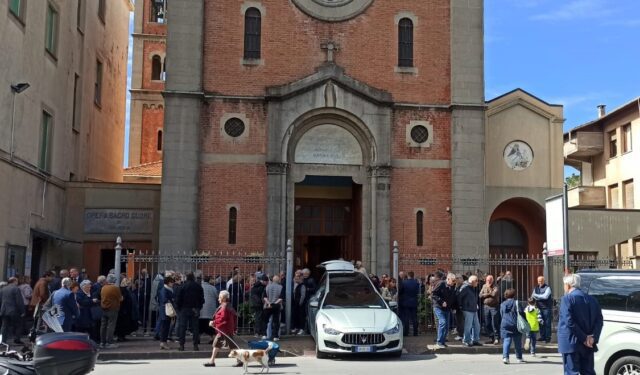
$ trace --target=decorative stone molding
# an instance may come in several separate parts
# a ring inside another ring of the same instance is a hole
[[[390,178],[391,176],[392,167],[390,166],[370,166],[367,171],[370,178],[371,177],[379,177]]]
[[[373,0],[293,0],[294,4],[304,12],[310,16],[324,21],[335,22],[347,20],[356,16],[362,13],[372,4]]]
[[[287,173],[289,165],[286,163],[279,163],[267,162],[266,164],[267,170],[267,174],[270,175],[284,175]]]
[[[220,135],[222,139],[229,142],[233,142],[237,143],[242,142],[248,138],[250,131],[250,123],[248,119],[245,114],[241,113],[226,113],[221,116],[219,126]],[[225,124],[228,120],[233,118],[237,118],[241,120],[244,124],[244,130],[240,136],[234,137],[231,136],[225,132]]]
[[[251,8],[255,8],[259,10],[262,18],[266,15],[266,10],[264,6],[261,1],[257,1],[253,0],[254,1],[245,1],[241,6],[241,14],[244,16],[247,10]]]
[[[432,146],[434,139],[433,125],[428,121],[410,121],[410,123],[406,126],[405,137],[406,142],[409,147],[422,148],[428,148]],[[423,126],[427,131],[428,135],[427,139],[423,142],[419,142],[413,139],[412,134],[413,127]]]

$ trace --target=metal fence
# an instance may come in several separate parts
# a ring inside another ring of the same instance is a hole
[[[271,275],[278,274],[285,271],[285,258],[278,256],[266,256],[263,251],[236,250],[238,251],[202,251],[198,252],[166,255],[148,251],[129,251],[126,256],[126,267],[122,270],[133,283],[132,293],[138,307],[140,326],[139,331],[150,334],[154,331],[158,309],[156,298],[158,287],[162,287],[162,277],[168,272],[175,274],[184,281],[184,275],[188,272],[193,272],[197,278],[213,278],[217,290],[227,290],[231,296],[231,303],[238,313],[238,329],[240,334],[247,334],[252,333],[253,320],[248,295],[251,287],[255,281],[255,273],[260,270]]]
[[[465,279],[473,274],[479,277],[479,283],[475,293],[479,294],[481,289],[485,282],[486,276],[492,275],[500,290],[502,302],[505,289],[512,288],[516,290],[516,298],[521,301],[526,301],[531,295],[537,285],[537,278],[545,275],[547,284],[551,286],[555,301],[559,300],[563,293],[562,278],[565,272],[564,257],[546,257],[530,254],[456,257],[449,254],[442,254],[434,253],[428,254],[411,251],[406,252],[396,251],[398,255],[396,260],[397,268],[393,273],[412,271],[421,286],[419,298],[418,315],[419,333],[433,332],[437,329],[430,296],[430,287],[433,274],[437,271],[451,272]],[[598,258],[590,254],[571,254],[570,271],[574,272],[583,269],[629,269],[633,267],[631,259],[607,258]],[[481,324],[484,328],[482,301],[480,301],[479,315]],[[554,328],[557,321],[557,311],[554,311]]]
[[[153,333],[158,307],[155,298],[158,288],[162,286],[162,277],[168,270],[181,276],[191,271],[198,277],[212,277],[218,291],[227,290],[231,295],[231,303],[238,313],[238,329],[240,334],[252,334],[254,320],[249,302],[249,291],[255,280],[255,273],[260,270],[270,275],[287,272],[287,256],[268,256],[262,251],[245,250],[229,251],[224,250],[164,255],[149,251],[128,251],[122,271],[133,283],[132,293],[139,311],[140,333]],[[564,262],[561,256],[546,259],[541,255],[510,255],[455,257],[450,254],[434,253],[421,253],[417,250],[401,251],[395,248],[394,270],[389,270],[389,274],[396,275],[398,271],[413,271],[421,286],[419,297],[418,317],[420,333],[434,332],[436,327],[430,296],[430,278],[438,269],[467,277],[473,274],[479,277],[480,282],[476,291],[479,292],[487,275],[494,275],[502,294],[506,288],[515,288],[518,300],[526,301],[537,284],[537,276],[547,275],[547,283],[552,287],[554,298],[559,299],[562,294],[562,277],[564,273]],[[571,258],[572,271],[588,268],[633,268],[631,260],[597,258],[592,255],[578,255]],[[289,255],[290,275],[292,270],[292,249],[290,245],[284,253]],[[483,318],[480,308],[481,323]]]

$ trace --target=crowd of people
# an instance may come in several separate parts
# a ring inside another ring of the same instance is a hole
[[[260,267],[247,278],[241,277],[239,267],[234,267],[228,278],[204,275],[200,272],[183,274],[172,271],[161,272],[152,278],[143,268],[133,280],[121,273],[119,284],[113,269],[107,276],[100,276],[93,282],[76,268],[48,271],[33,285],[28,277],[12,277],[0,284],[0,332],[4,341],[22,345],[21,337],[28,333],[36,306],[44,309],[57,308],[59,324],[64,331],[85,332],[103,348],[117,347],[116,341],[126,341],[128,335],[140,328],[152,330],[162,349],[170,349],[169,341],[178,341],[178,350],[185,350],[187,331],[191,332],[194,350],[199,350],[200,335],[211,335],[212,357],[204,366],[215,366],[215,356],[221,347],[233,345],[238,328],[238,312],[242,305],[249,305],[254,337],[276,341],[280,339],[286,293],[285,272],[269,276]],[[525,304],[519,302],[511,273],[507,271],[497,276],[476,273],[456,274],[440,269],[422,279],[417,279],[413,271],[399,272],[397,280],[384,273],[380,278],[368,273],[360,261],[353,261],[355,270],[368,276],[384,300],[397,307],[397,312],[403,323],[404,335],[419,335],[418,307],[421,302],[429,298],[437,327],[436,348],[446,348],[450,333],[466,347],[481,346],[481,333],[487,337],[485,344],[503,345],[503,363],[509,363],[509,352],[513,343],[517,361],[523,362],[523,348],[535,357],[538,342],[550,342],[554,302],[551,289],[540,275]],[[290,334],[299,335],[308,333],[306,323],[307,303],[318,287],[308,268],[296,270],[293,276]],[[565,280],[565,293],[569,293],[579,286],[579,277],[572,275],[575,279]],[[519,320],[520,316],[529,324],[524,338]],[[565,361],[571,362],[575,352],[568,352]],[[590,335],[585,344],[595,345],[595,339]],[[557,333],[561,337],[562,320]],[[176,333],[177,339],[169,340]]]

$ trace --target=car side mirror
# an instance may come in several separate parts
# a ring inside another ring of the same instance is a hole
[[[319,302],[317,301],[310,301],[309,304],[310,307],[317,308],[319,307]]]

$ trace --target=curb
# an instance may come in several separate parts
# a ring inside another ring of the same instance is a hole
[[[210,348],[207,346],[207,350],[193,351],[178,351],[174,349],[168,351],[156,352],[99,352],[98,361],[103,361],[136,360],[178,359],[196,359],[200,358],[205,359],[210,358],[211,354]],[[220,350],[216,358],[227,358],[229,353],[228,349],[224,351]],[[287,352],[281,351],[277,357],[293,357],[298,355]]]
[[[440,349],[433,348],[432,346],[427,346],[427,350],[419,353],[423,355],[434,354],[502,354],[502,345],[493,347],[491,346],[475,347],[449,346],[448,348]],[[557,354],[558,352],[556,347],[537,347],[536,350],[536,354]],[[528,353],[523,348],[523,353],[526,354]],[[513,352],[513,348],[511,348],[510,352]]]

